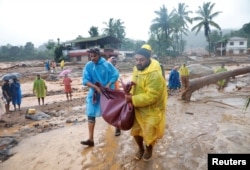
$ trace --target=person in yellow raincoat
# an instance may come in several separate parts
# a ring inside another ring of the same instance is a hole
[[[183,64],[182,64],[179,70],[179,72],[181,80],[181,85],[183,89],[184,87],[184,90],[188,88],[189,84],[189,72],[188,68],[187,68],[185,63]]]
[[[167,94],[166,83],[162,73],[160,65],[158,61],[151,59],[151,55],[149,51],[143,48],[141,48],[135,53],[136,65],[133,69],[132,80],[136,85],[132,87],[130,95],[125,96],[127,101],[132,103],[134,107],[135,111],[135,118],[133,126],[131,130],[131,134],[134,138],[139,148],[138,153],[137,151],[134,158],[138,160],[142,158],[144,161],[148,161],[151,159],[153,151],[153,147],[158,139],[162,138],[164,134],[165,122],[166,116]]]
[[[226,85],[227,81],[227,80],[224,79],[217,82],[218,87],[218,91],[223,90]],[[220,68],[218,68],[215,72],[215,73],[219,73],[227,71],[226,67],[225,69],[225,64],[223,63]]]
[[[64,68],[65,63],[64,60],[61,60],[60,65],[62,71]]]
[[[40,97],[42,100],[42,105],[44,105],[44,99],[46,96],[47,91],[47,87],[45,82],[40,76],[40,74],[38,74],[36,79],[34,80],[33,85],[33,92],[36,96],[38,100],[38,104],[40,105]]]

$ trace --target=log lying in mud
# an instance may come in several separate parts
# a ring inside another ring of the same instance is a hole
[[[7,70],[18,67],[20,66],[17,64],[9,67],[4,68],[0,68],[0,70]]]
[[[182,96],[181,94],[181,99],[186,101],[189,102],[192,94],[195,91],[205,86],[207,86],[211,84],[214,84],[220,80],[227,79],[228,79],[231,77],[248,73],[250,73],[250,67],[243,67],[245,68],[241,68],[233,70],[223,72],[210,75],[194,79],[190,80],[189,85],[189,87],[183,91]]]

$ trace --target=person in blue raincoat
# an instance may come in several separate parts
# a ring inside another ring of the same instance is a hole
[[[170,94],[171,94],[176,90],[180,89],[181,88],[180,75],[177,69],[178,69],[178,66],[175,66],[171,71],[169,75],[168,85],[169,91],[170,89]]]
[[[88,117],[88,121],[89,137],[87,140],[79,142],[81,143],[81,144],[89,146],[94,146],[94,130],[96,119],[96,117],[100,117],[102,115],[101,111],[100,102],[100,95],[99,98],[98,96],[96,101],[93,101],[93,98],[96,90],[97,91],[99,95],[101,92],[100,88],[94,84],[98,82],[103,86],[114,89],[116,85],[114,85],[117,80],[119,76],[119,73],[117,69],[109,62],[100,55],[100,49],[98,48],[92,48],[88,50],[89,56],[91,61],[88,62],[83,69],[82,80],[83,85],[88,86],[89,90],[88,94],[86,98],[86,114]]]
[[[21,87],[19,82],[18,79],[14,78],[13,81],[10,86],[11,90],[11,95],[12,103],[14,107],[15,112],[16,110],[16,105],[18,105],[18,110],[20,111],[21,100],[22,96],[21,91]]]

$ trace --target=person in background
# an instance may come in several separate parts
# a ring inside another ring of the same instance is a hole
[[[159,62],[157,55],[153,55],[151,59],[151,60],[154,59],[158,61],[161,68],[162,75],[164,78],[165,80],[165,73],[163,65]],[[147,50],[150,52],[150,57],[152,54],[152,49],[150,45],[149,44],[145,44],[140,47]]]
[[[48,72],[50,72],[50,64],[49,60],[45,62],[45,67]]]
[[[111,63],[117,68],[117,59],[115,57],[111,57],[107,60]],[[120,136],[121,132],[122,131],[118,128],[116,128],[115,132],[115,136]],[[119,81],[117,80],[115,83],[115,89],[119,90],[120,89],[119,85]]]
[[[159,62],[161,68],[162,74],[162,75],[164,78],[165,80],[165,73],[163,65]],[[151,57],[158,61],[160,60],[158,59],[157,55],[153,55],[153,57]]]
[[[56,62],[53,60],[51,63],[52,70],[50,71],[53,73],[55,73],[56,69]]]
[[[135,56],[136,61],[136,65],[133,69],[132,77],[132,81],[137,84],[131,88],[131,95],[126,95],[125,97],[127,102],[132,102],[134,108],[135,114],[135,118],[134,123],[131,130],[131,134],[136,142],[139,148],[134,157],[138,160],[142,158],[144,161],[148,161],[151,159],[153,152],[153,147],[158,139],[162,138],[164,134],[165,125],[165,121],[167,100],[167,91],[165,79],[162,75],[161,69],[157,60],[151,59],[151,55],[149,51],[143,48],[136,51]]]
[[[40,105],[40,99],[42,99],[42,105],[44,105],[44,98],[46,97],[47,87],[45,82],[40,76],[40,74],[38,74],[36,79],[34,80],[33,85],[33,94],[35,94],[38,100],[39,107]]]
[[[64,60],[61,60],[60,65],[62,71],[64,68],[65,63]]]
[[[170,91],[170,95],[176,90],[180,89],[181,87],[180,77],[179,73],[177,69],[178,69],[178,66],[175,66],[171,71],[169,75],[168,86],[168,87]]]
[[[68,76],[66,73],[63,80],[63,83],[65,88],[65,92],[67,100],[68,102],[70,98],[71,102],[72,100],[72,92],[71,85],[72,81]]]
[[[217,82],[218,90],[219,91],[220,91],[224,89],[227,83],[227,80],[224,79]],[[220,65],[222,66],[216,70],[215,69],[215,73],[219,73],[227,71],[226,67],[225,69],[225,64],[224,63]]]
[[[5,106],[6,114],[9,114],[10,113],[10,109],[11,95],[11,90],[10,86],[9,81],[8,79],[4,79],[4,84],[2,86],[2,91],[3,99]]]
[[[81,144],[89,146],[94,146],[94,130],[96,121],[96,117],[97,117],[101,116],[100,97],[100,95],[101,91],[99,87],[94,84],[98,82],[104,87],[114,89],[114,84],[117,80],[119,76],[119,73],[117,69],[109,62],[100,55],[100,49],[98,48],[90,48],[92,49],[88,50],[89,56],[91,61],[88,62],[83,69],[82,80],[83,85],[89,87],[89,91],[86,98],[86,114],[88,117],[88,121],[89,137],[87,140],[79,142],[81,143]],[[94,100],[93,102],[94,96],[96,100]]]
[[[179,71],[180,76],[181,80],[181,85],[183,89],[184,90],[188,88],[189,86],[189,69],[187,68],[185,63],[183,63],[180,68]]]
[[[15,112],[16,110],[16,105],[18,105],[18,110],[20,111],[21,109],[20,108],[22,96],[21,90],[21,86],[19,80],[16,78],[14,78],[12,83],[10,85],[11,89],[11,93],[12,103],[14,107]]]

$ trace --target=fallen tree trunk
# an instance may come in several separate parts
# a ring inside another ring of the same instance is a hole
[[[182,93],[181,98],[181,99],[186,101],[190,101],[191,96],[193,92],[203,87],[208,85],[217,83],[220,80],[227,79],[231,77],[248,73],[250,73],[250,67],[243,67],[245,68],[241,68],[224,72],[214,74],[198,78],[190,80],[189,85],[189,87]]]

